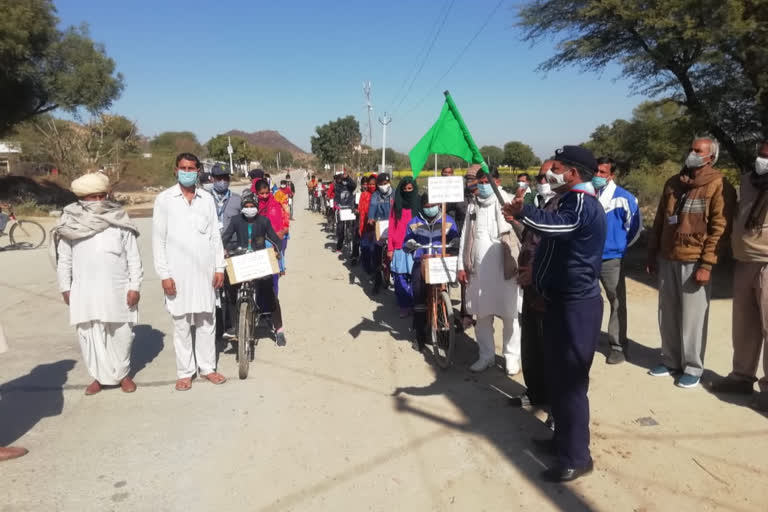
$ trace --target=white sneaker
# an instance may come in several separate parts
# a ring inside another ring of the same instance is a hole
[[[495,362],[495,358],[487,360],[478,359],[470,368],[470,371],[479,373],[484,371],[489,368],[493,366]]]
[[[505,361],[506,373],[508,376],[512,376],[517,375],[520,371],[520,366],[517,360],[510,357],[505,357]]]

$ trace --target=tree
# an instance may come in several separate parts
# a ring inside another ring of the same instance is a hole
[[[519,141],[510,141],[505,144],[503,152],[504,154],[503,164],[509,165],[513,168],[524,169],[541,164],[540,160],[534,153],[531,147]]]
[[[504,150],[496,146],[484,146],[480,148],[480,152],[483,156],[485,160],[488,165],[497,165],[501,164],[504,159]]]
[[[165,131],[153,138],[150,143],[150,150],[154,153],[159,153],[176,154],[184,152],[192,153],[198,156],[201,152],[202,148],[195,134],[188,131]]]
[[[91,41],[86,25],[77,28],[71,27],[63,31],[57,29],[58,20],[51,0],[0,0],[0,70],[0,136],[9,133],[14,126],[23,121],[58,108],[77,114],[82,109],[94,114],[108,109],[120,95],[124,87],[122,74],[115,73],[115,62],[105,54],[104,46]]]
[[[622,75],[633,82],[636,91],[652,96],[669,98],[686,107],[695,125],[703,127],[716,137],[742,170],[749,170],[754,154],[753,141],[768,137],[768,49],[768,13],[763,0],[662,0],[650,2],[642,0],[607,1],[601,0],[536,0],[526,2],[520,12],[522,26],[527,30],[526,39],[532,42],[560,37],[557,53],[541,65],[542,69],[549,70],[576,65],[587,71],[601,71],[613,62],[622,65]]]
[[[360,144],[361,136],[358,122],[352,115],[329,122],[316,128],[316,135],[311,137],[312,153],[316,155],[322,164],[343,163],[352,163],[358,159],[353,159],[356,145]]]

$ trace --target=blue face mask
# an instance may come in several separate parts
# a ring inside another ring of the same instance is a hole
[[[493,189],[490,183],[478,183],[478,193],[481,198],[485,199],[490,197],[493,193]]]
[[[221,181],[215,181],[213,185],[213,188],[217,193],[222,194],[226,192],[229,188],[229,182],[224,180],[219,180]]]
[[[431,206],[433,207],[423,208],[423,210],[422,210],[425,216],[432,218],[436,217],[439,212],[439,206]]]
[[[197,181],[198,175],[198,171],[189,171],[177,170],[177,176],[178,182],[183,186],[187,187],[191,187],[195,185]]]
[[[592,183],[595,188],[599,190],[600,189],[604,188],[607,184],[607,179],[608,178],[596,176],[592,178]]]

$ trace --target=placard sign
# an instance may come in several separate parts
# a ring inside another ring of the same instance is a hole
[[[377,241],[388,237],[388,225],[389,223],[387,219],[382,221],[376,221],[376,239]]]
[[[464,179],[460,176],[447,176],[445,177],[428,177],[428,201],[433,204],[464,202]]]
[[[232,257],[225,260],[227,265],[226,269],[231,284],[234,284],[272,275],[280,272],[277,258],[273,249],[263,249]]]
[[[427,284],[436,284],[456,282],[458,269],[458,256],[451,256],[449,257],[438,257],[426,258],[422,260],[423,268],[422,270]]]
[[[348,221],[353,221],[357,218],[356,217],[352,209],[347,208],[343,208],[339,210],[339,220],[343,222]]]
[[[360,200],[361,196],[361,192],[356,192],[355,195],[355,204],[358,205],[359,205]]]

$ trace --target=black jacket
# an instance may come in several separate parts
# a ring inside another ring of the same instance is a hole
[[[259,215],[249,220],[241,214],[232,219],[222,235],[222,241],[226,250],[231,251],[239,247],[248,248],[247,241],[249,238],[249,225],[252,226],[250,239],[251,243],[250,250],[260,250],[266,247],[265,241],[269,240],[272,245],[278,253],[281,246],[280,240],[273,229],[269,220],[265,216]]]
[[[347,176],[334,184],[334,203],[340,207],[354,208],[355,202],[354,190],[356,189],[356,183],[351,177]]]

